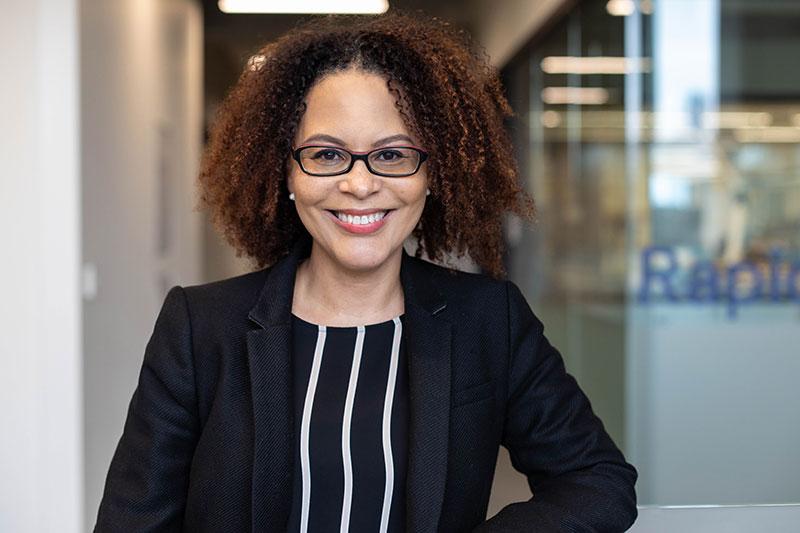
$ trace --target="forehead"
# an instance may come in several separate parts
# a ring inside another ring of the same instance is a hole
[[[321,133],[331,135],[344,140],[354,148],[370,145],[377,138],[397,134],[411,134],[395,104],[396,96],[388,90],[386,78],[378,74],[352,69],[325,75],[313,85],[306,97],[306,109],[298,128],[297,141],[301,141],[308,136]]]

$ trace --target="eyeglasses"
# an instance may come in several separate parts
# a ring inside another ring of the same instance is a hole
[[[389,147],[376,149],[368,152],[352,152],[342,148],[320,145],[305,145],[292,150],[292,155],[305,173],[314,176],[335,176],[350,172],[356,160],[363,160],[371,173],[381,176],[390,177],[403,177],[415,174],[423,163],[428,157],[428,153],[419,148],[411,146]]]

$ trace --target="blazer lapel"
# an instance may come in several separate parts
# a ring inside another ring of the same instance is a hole
[[[308,253],[309,243],[299,239],[290,255],[280,260],[270,270],[255,305],[247,316],[263,328],[249,331],[247,335],[248,359],[253,407],[254,431],[254,451],[252,481],[252,531],[256,533],[285,531],[291,509],[293,489],[294,459],[293,449],[294,439],[293,382],[291,352],[291,311],[295,274],[298,261]]]
[[[299,261],[310,254],[311,240],[307,236],[298,240],[288,256],[278,261],[269,271],[257,301],[248,316],[262,328],[248,332],[247,340],[254,422],[254,457],[252,483],[252,524],[254,532],[285,531],[291,509],[294,467],[294,415],[292,388],[291,336],[291,313],[295,274]],[[412,257],[403,248],[400,275],[405,298],[404,334],[409,364],[409,444],[406,480],[407,530],[422,533],[437,531],[445,487],[449,434],[452,324],[439,314],[446,306],[446,300],[428,275],[422,260]]]
[[[445,486],[448,455],[451,375],[451,346],[452,324],[441,316],[435,316],[445,308],[446,301],[429,276],[420,260],[409,256],[404,249],[400,275],[405,297],[406,346],[408,351],[410,408],[409,431],[409,448],[406,495],[407,499],[407,530],[415,532],[436,532],[441,512]]]

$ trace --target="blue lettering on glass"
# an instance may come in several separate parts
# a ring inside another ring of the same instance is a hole
[[[743,303],[753,302],[763,297],[763,277],[757,267],[751,263],[747,262],[732,264],[728,269],[727,276],[728,312],[730,317],[735,316],[739,305]],[[740,273],[747,273],[748,271],[752,277],[753,281],[750,287],[749,293],[743,293],[737,290],[737,283],[740,279]]]
[[[654,282],[658,281],[663,285],[664,294],[668,300],[675,301],[679,299],[677,295],[674,291],[671,278],[678,272],[677,260],[673,250],[667,247],[652,246],[645,249],[642,254],[642,272],[643,274],[642,287],[639,294],[639,301],[644,302],[648,301],[650,294],[650,287]],[[668,268],[660,269],[655,268],[654,259],[659,256],[668,260]]]
[[[800,303],[800,260],[789,264],[788,273],[782,280],[781,267],[787,264],[780,249],[771,249],[769,256],[769,274],[767,279],[755,263],[745,261],[728,265],[723,274],[711,261],[696,261],[687,272],[680,268],[675,250],[664,246],[652,246],[644,249],[641,256],[642,283],[638,295],[638,302],[647,303],[656,295],[670,302],[682,302],[701,303],[727,301],[728,316],[735,317],[740,306],[762,300],[776,302],[786,299]]]
[[[688,299],[696,301],[702,301],[706,299],[716,302],[720,300],[722,296],[720,289],[718,271],[710,261],[699,261],[691,271]]]

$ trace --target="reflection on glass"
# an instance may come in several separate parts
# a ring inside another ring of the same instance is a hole
[[[527,186],[538,202],[540,224],[532,231],[514,232],[510,223],[510,271],[544,318],[554,342],[562,346],[568,370],[576,376],[612,435],[640,471],[640,504],[730,504],[791,502],[800,499],[800,386],[800,211],[800,71],[793,66],[800,50],[800,4],[791,1],[695,0],[640,2],[582,1],[545,35],[538,37],[503,70],[513,107],[524,112],[512,126]]]

